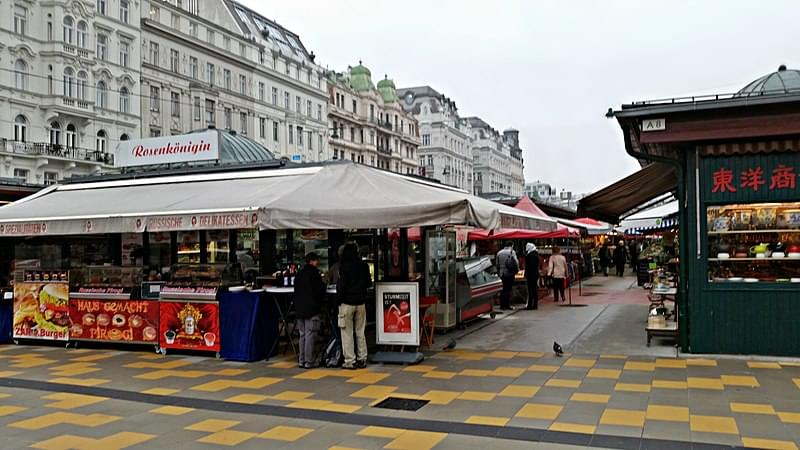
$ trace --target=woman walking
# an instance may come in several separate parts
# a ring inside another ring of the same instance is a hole
[[[559,294],[562,301],[566,301],[565,292],[565,287],[568,270],[566,258],[560,253],[560,249],[557,245],[552,248],[552,254],[549,259],[548,268],[548,274],[552,280],[554,295],[554,302],[559,302]]]
[[[371,278],[368,265],[360,259],[357,244],[349,243],[343,249],[337,285],[337,294],[339,301],[338,323],[342,333],[342,345],[344,356],[343,369],[350,369],[365,368],[367,364],[367,346],[365,337],[366,313],[365,303],[367,296],[367,292],[371,285]]]

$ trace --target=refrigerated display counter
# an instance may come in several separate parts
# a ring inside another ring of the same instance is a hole
[[[494,318],[493,306],[496,298],[502,289],[502,282],[488,256],[479,256],[456,260],[456,306],[458,322],[464,322],[473,319],[482,314],[488,313]]]

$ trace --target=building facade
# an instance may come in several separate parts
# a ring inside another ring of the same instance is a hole
[[[463,127],[471,136],[473,163],[473,172],[474,194],[479,195],[485,193],[495,192],[517,197],[524,194],[524,183],[522,150],[519,144],[519,131],[512,129],[508,129],[501,134],[480,118],[476,117],[468,117],[461,120]]]
[[[405,112],[401,105],[394,83],[391,79],[385,78],[374,85],[368,68],[360,64],[350,68],[345,72],[328,72],[329,94],[328,124],[332,131],[330,138],[330,145],[334,159],[348,159],[355,162],[405,174],[418,174],[419,127],[413,116]]]
[[[4,18],[0,33],[0,153],[3,157],[0,167],[0,177],[11,177],[25,183],[41,185],[52,184],[65,177],[108,170],[113,167],[113,151],[118,141],[140,136],[140,117],[138,95],[140,91],[139,52],[141,42],[138,3],[127,0],[98,0],[92,2],[74,0],[43,2],[21,1],[0,3]]]
[[[200,9],[198,1],[166,1],[144,0],[142,9],[148,13],[142,16],[142,133],[143,137],[176,134],[211,126],[241,133],[270,149],[275,154],[301,163],[329,159],[327,132],[327,84],[321,67],[316,64],[313,52],[307,51],[296,34],[242,5],[229,0],[205,0]]]
[[[418,87],[404,88],[397,91],[405,111],[414,116],[419,123],[420,133],[419,163],[421,168],[421,174],[472,193],[473,169],[469,135],[462,130],[456,103],[429,86]]]

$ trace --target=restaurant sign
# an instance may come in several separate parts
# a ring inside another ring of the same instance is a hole
[[[379,345],[407,345],[418,346],[420,341],[419,328],[419,284],[412,282],[382,282],[376,284],[377,341]]]
[[[516,229],[542,231],[555,231],[556,225],[554,222],[542,220],[526,216],[507,214],[501,214],[501,223],[500,228],[505,229]]]
[[[168,231],[219,229],[249,228],[253,228],[257,226],[258,218],[258,213],[254,212],[240,212],[205,214],[192,214],[159,216],[149,217],[141,219],[137,219],[136,225],[137,231],[142,231],[146,230],[151,232]]]
[[[118,144],[115,160],[116,167],[124,167],[178,163],[184,163],[219,159],[219,145],[217,132],[211,130],[204,132],[173,136],[166,136],[138,140],[122,141]]]
[[[747,202],[782,201],[794,201],[800,199],[800,191],[797,178],[800,171],[800,156],[796,153],[780,153],[778,154],[750,155],[718,158],[704,158],[701,163],[701,187],[704,201],[714,203]]]

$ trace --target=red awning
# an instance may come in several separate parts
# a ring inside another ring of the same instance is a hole
[[[474,230],[469,232],[468,239],[473,241],[480,240],[530,239],[551,239],[575,237],[579,237],[580,233],[578,230],[561,224],[557,224],[557,229],[553,231],[527,230],[517,229],[498,229],[493,232],[486,230]],[[516,209],[522,210],[532,215],[548,219],[552,219],[547,215],[527,196],[522,196],[515,206]]]

